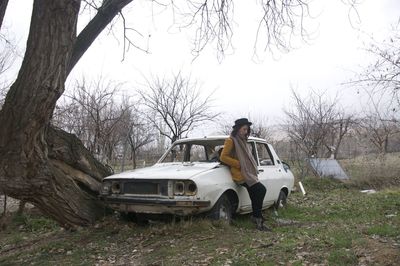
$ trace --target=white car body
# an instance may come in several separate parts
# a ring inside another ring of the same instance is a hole
[[[216,149],[222,145],[228,136],[214,136],[201,138],[189,138],[178,140],[167,151],[156,164],[150,167],[125,172],[107,177],[103,180],[103,186],[101,192],[101,198],[112,208],[121,212],[132,213],[188,215],[193,215],[210,211],[223,194],[227,195],[232,205],[232,213],[246,214],[252,211],[250,199],[246,188],[233,182],[229,167],[217,162],[210,161],[211,150],[216,154]],[[264,200],[263,209],[268,208],[278,201],[278,198],[282,190],[288,197],[294,184],[294,176],[286,165],[282,163],[271,145],[262,139],[250,137],[248,142],[251,146],[258,165],[259,179],[268,189]],[[165,162],[168,156],[176,156],[177,152],[182,152],[186,158],[178,162]],[[201,151],[197,151],[193,147],[197,149],[204,147],[205,161],[193,160],[194,155],[203,156]],[[262,159],[260,153],[262,149],[262,152],[268,151],[268,159]],[[177,147],[183,147],[183,150],[177,150]]]

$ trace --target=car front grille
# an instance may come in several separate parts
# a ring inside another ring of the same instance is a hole
[[[147,182],[135,183],[129,182],[131,183],[126,183],[124,186],[124,193],[127,194],[151,194],[155,195],[159,194],[159,184],[155,183]]]
[[[145,195],[162,195],[167,196],[168,194],[168,181],[164,180],[136,180],[132,181],[127,181],[123,183],[123,194]]]

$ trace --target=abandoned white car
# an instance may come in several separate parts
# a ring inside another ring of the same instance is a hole
[[[172,146],[159,160],[156,164],[150,167],[125,172],[104,178],[100,195],[109,207],[122,213],[151,214],[170,214],[180,216],[193,215],[203,213],[215,219],[224,219],[230,221],[233,214],[244,214],[252,211],[251,202],[246,188],[236,184],[232,180],[229,168],[219,161],[219,156],[225,140],[229,136],[215,136],[200,138],[189,138],[176,141]],[[284,206],[294,184],[294,178],[288,166],[280,160],[272,146],[262,139],[250,137],[248,142],[258,165],[260,182],[264,184],[267,190],[263,205],[264,209],[273,205],[278,206]]]

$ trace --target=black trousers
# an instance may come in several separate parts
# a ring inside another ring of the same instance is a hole
[[[250,197],[253,211],[252,215],[257,218],[261,218],[262,216],[262,207],[264,199],[266,192],[266,187],[260,182],[257,183],[250,187],[245,183],[241,185],[245,187],[246,187]]]

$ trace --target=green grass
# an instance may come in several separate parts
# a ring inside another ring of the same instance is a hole
[[[14,225],[23,227],[27,230],[33,232],[41,231],[45,231],[53,229],[57,227],[57,224],[53,221],[42,216],[35,216],[24,214],[20,214],[22,215],[17,215],[13,217],[13,219]]]
[[[328,259],[329,265],[341,265],[339,266],[346,265],[357,265],[358,260],[356,256],[352,250],[346,249],[341,249],[330,252]]]
[[[193,218],[174,223],[166,223],[158,222],[145,227],[121,220],[114,216],[106,217],[94,227],[80,229],[73,232],[63,230],[53,222],[39,215],[27,214],[21,217],[15,217],[6,230],[0,232],[0,265],[48,265],[57,264],[66,265],[123,264],[146,265],[297,265],[313,264],[334,265],[357,265],[364,259],[368,260],[367,264],[382,265],[393,265],[400,260],[400,189],[396,187],[373,194],[360,193],[354,186],[331,180],[305,179],[303,183],[307,192],[305,198],[298,192],[290,195],[287,208],[279,211],[277,217],[272,210],[265,211],[268,225],[273,228],[273,233],[257,232],[247,216],[236,216],[232,225],[211,221],[201,218]]]
[[[372,235],[376,235],[386,237],[399,237],[400,235],[399,228],[389,224],[384,224],[380,225],[376,225],[372,226],[367,229],[367,234]]]

